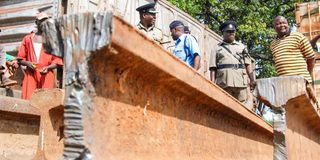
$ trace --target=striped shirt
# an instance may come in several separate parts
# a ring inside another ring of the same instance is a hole
[[[311,83],[312,81],[310,74],[307,69],[307,66],[306,59],[314,58],[316,56],[315,55],[311,46],[307,38],[305,37],[300,33],[296,32],[293,32],[289,34],[291,35],[285,36],[286,37],[280,39],[278,38],[272,41],[271,45],[271,49],[274,61],[276,66],[276,70],[279,76],[284,76],[299,75],[304,77],[307,81]]]

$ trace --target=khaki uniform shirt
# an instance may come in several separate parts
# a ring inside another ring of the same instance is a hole
[[[146,27],[145,27],[140,23],[136,26],[138,30],[144,34],[149,38],[154,40],[155,41],[159,44],[161,44],[163,41],[163,32],[158,28],[154,26],[151,27],[147,29]]]
[[[251,64],[251,59],[246,48],[242,43],[234,41],[235,42],[229,43],[223,42],[219,43],[215,49],[211,54],[209,68],[210,66],[210,70],[215,70],[215,78],[216,82],[214,82],[222,88],[233,87],[247,87],[248,85],[248,75],[247,75],[245,67],[243,68],[226,68],[218,69],[218,66],[224,64]],[[221,46],[224,46],[229,49],[232,53],[231,53],[226,49]]]

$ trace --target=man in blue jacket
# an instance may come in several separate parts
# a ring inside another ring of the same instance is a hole
[[[175,40],[175,47],[173,51],[173,54],[177,57],[183,61],[187,63],[188,66],[193,67],[197,71],[200,67],[200,51],[199,46],[197,42],[194,37],[189,34],[185,34],[184,31],[184,25],[181,21],[177,20],[176,20],[172,22],[169,26],[173,40]]]

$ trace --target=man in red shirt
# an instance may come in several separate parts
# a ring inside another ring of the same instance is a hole
[[[36,19],[37,31],[25,36],[22,42],[17,58],[21,66],[26,66],[25,75],[23,80],[22,89],[22,99],[30,99],[31,95],[35,90],[40,88],[45,89],[49,89],[54,87],[55,78],[54,77],[53,69],[63,65],[62,59],[45,52],[44,48],[42,44],[43,40],[42,39],[42,31],[41,26],[43,22],[50,18],[50,16],[43,12],[38,14]]]

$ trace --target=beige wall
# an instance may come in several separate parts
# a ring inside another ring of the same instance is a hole
[[[201,64],[201,69],[198,71],[207,78],[209,78],[208,65],[209,60],[211,51],[216,44],[221,40],[221,37],[193,18],[168,2],[164,0],[159,0],[156,7],[160,12],[157,16],[156,26],[161,29],[164,33],[167,40],[171,40],[172,42],[171,44],[166,44],[164,49],[168,49],[170,46],[174,45],[173,41],[170,36],[169,25],[173,20],[182,20],[185,24],[189,26],[191,32],[197,39],[199,43],[201,50],[201,55],[202,59]],[[86,11],[112,11],[119,16],[132,25],[138,24],[139,20],[139,13],[135,9],[141,5],[145,4],[149,2],[153,2],[153,0],[78,0],[69,0],[68,9],[68,13],[74,13]]]
[[[14,55],[17,53],[17,47],[19,47],[23,37],[34,29],[35,29],[35,16],[39,11],[43,11],[55,17],[60,14],[61,6],[61,0],[25,0],[21,1],[3,0],[0,3],[0,27],[2,31],[0,34],[0,44],[4,45],[5,51],[10,53]]]

